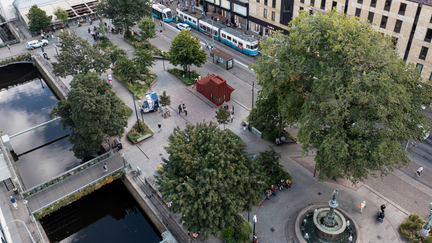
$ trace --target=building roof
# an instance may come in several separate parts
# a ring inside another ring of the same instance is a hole
[[[231,28],[224,28],[222,31],[226,32],[240,38],[244,40],[246,40],[250,42],[256,42],[257,40],[253,38],[238,31]]]
[[[0,181],[7,180],[5,179],[11,178],[11,175],[8,167],[6,163],[4,155],[0,149]]]
[[[211,51],[211,52],[225,60],[229,60],[234,58],[233,56],[227,53],[220,49],[216,48]]]
[[[410,1],[418,3],[423,2],[425,5],[432,6],[432,0],[410,0]]]

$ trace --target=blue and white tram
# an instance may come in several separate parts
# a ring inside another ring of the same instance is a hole
[[[160,4],[153,4],[152,7],[152,12],[153,16],[159,19],[163,19],[164,22],[171,22],[173,21],[173,17],[171,11],[171,9],[164,6]]]
[[[187,24],[193,28],[197,30],[199,29],[198,27],[198,23],[199,21],[202,17],[202,15],[197,13],[192,13],[187,10],[188,9],[182,9],[184,10],[177,9],[177,16],[179,17],[179,21]]]
[[[223,24],[213,21],[213,27],[210,19],[208,22],[205,22],[202,18],[199,22],[199,31],[211,37],[214,36],[214,39],[220,41],[220,30],[224,28],[226,28]]]
[[[258,55],[258,40],[255,39],[239,32],[230,28],[224,28],[220,30],[220,32],[221,42],[237,50],[250,56],[254,56]]]

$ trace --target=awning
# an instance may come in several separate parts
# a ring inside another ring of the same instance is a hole
[[[11,175],[8,167],[6,163],[6,161],[4,155],[0,149],[0,181],[3,181],[7,179],[11,178]]]

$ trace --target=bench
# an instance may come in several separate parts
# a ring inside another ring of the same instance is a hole
[[[138,139],[137,139],[136,143],[138,143],[148,138],[153,136],[153,134],[149,133],[150,134],[146,134],[146,135],[141,137]]]

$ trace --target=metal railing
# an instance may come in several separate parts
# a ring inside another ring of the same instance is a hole
[[[166,207],[166,203],[161,199],[157,193],[155,188],[152,188],[150,184],[146,182],[148,179],[143,180],[142,178],[135,176],[133,179],[153,204],[158,211],[162,217],[162,222],[167,229],[178,242],[184,243],[188,242],[189,243],[201,243],[201,240],[195,239],[188,235],[187,231],[178,223],[176,219],[173,218],[170,211]]]
[[[14,55],[4,58],[0,59],[0,67],[1,67],[16,63],[32,63],[33,61],[30,54],[28,53],[21,53],[19,54]]]
[[[33,187],[23,192],[22,193],[25,199],[40,192],[67,179],[94,166],[118,154],[118,149],[116,148],[102,155],[83,164],[61,174],[50,180]]]

